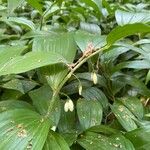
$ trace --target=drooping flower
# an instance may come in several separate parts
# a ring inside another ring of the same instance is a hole
[[[74,105],[72,100],[70,99],[68,100],[67,100],[64,106],[64,111],[66,112],[71,111],[71,113],[74,109]]]
[[[79,95],[83,94],[82,93],[82,86],[83,85],[79,84]]]
[[[97,84],[98,80],[97,78],[97,74],[94,72],[92,72],[91,75],[91,79],[92,79],[94,84]]]

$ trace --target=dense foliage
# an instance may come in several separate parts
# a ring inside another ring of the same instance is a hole
[[[150,144],[150,57],[150,4],[149,0],[91,0],[48,0],[0,0],[0,150],[70,150],[110,150],[149,150]]]

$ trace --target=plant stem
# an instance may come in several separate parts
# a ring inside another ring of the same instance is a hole
[[[79,63],[74,66],[74,67],[63,80],[60,84],[58,88],[59,91],[66,82],[78,68],[90,58],[95,55],[104,50],[109,48],[107,45],[99,49],[87,57],[86,57],[79,62]]]
[[[50,102],[50,104],[48,108],[47,116],[50,114],[51,110],[53,107],[55,100],[57,97],[59,93],[59,92],[63,86],[66,82],[78,68],[90,58],[102,51],[107,49],[111,46],[107,45],[105,45],[105,46],[95,51],[91,54],[88,56],[84,58],[79,62],[75,64],[75,65],[67,75],[62,81],[59,85],[56,91],[54,91],[52,99]]]

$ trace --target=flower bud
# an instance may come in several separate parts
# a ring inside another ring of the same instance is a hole
[[[94,72],[92,73],[91,74],[91,79],[92,79],[94,84],[97,84],[98,80],[97,78],[97,74]]]
[[[83,85],[79,84],[79,95],[83,94],[82,93],[82,86]]]
[[[74,109],[74,105],[72,100],[70,99],[68,100],[67,100],[64,106],[64,111],[66,112],[71,111],[71,113]]]
[[[51,130],[56,131],[56,126],[52,126]]]

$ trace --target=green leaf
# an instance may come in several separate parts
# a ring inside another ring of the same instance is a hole
[[[116,45],[112,47],[106,51],[100,56],[102,60],[102,61],[107,62],[111,61],[109,60],[113,61],[120,55],[129,51],[131,49],[127,47],[124,47],[122,44],[121,46],[122,42],[120,45]]]
[[[33,44],[33,51],[41,51],[54,52],[62,56],[70,63],[72,63],[74,59],[76,52],[76,48],[75,43],[73,37],[73,33],[64,33],[62,34],[57,34],[59,35],[52,34],[52,35],[35,38]],[[50,86],[51,86],[53,90],[57,89],[57,88],[60,83],[64,78],[67,74],[68,72],[68,68],[64,65],[56,64],[58,65],[55,65],[43,68],[40,70],[42,75],[45,77]]]
[[[102,107],[100,103],[96,100],[89,100],[83,99],[79,99],[77,103],[77,112],[79,120],[80,123],[83,130],[87,129],[93,126],[100,125],[102,120]]]
[[[104,93],[99,89],[95,87],[90,87],[92,88],[88,88],[82,91],[82,96],[87,100],[95,100],[99,101],[102,106],[104,109],[105,110],[109,109],[108,108],[108,100]]]
[[[45,85],[41,87],[30,92],[29,91],[29,96],[30,96],[33,102],[33,104],[38,111],[39,113],[43,115],[47,113],[48,105],[49,101],[52,97],[52,92],[51,88],[47,85]]]
[[[118,24],[118,25],[122,26],[128,24],[141,23],[145,24],[146,23],[150,23],[150,17],[149,13],[145,12],[130,12],[119,10],[118,9],[115,13],[116,20]]]
[[[4,89],[2,94],[0,98],[2,100],[9,100],[11,98],[12,99],[16,99],[16,100],[20,98],[23,94],[21,92],[14,90],[6,89],[8,90]]]
[[[150,95],[150,91],[141,80],[138,79],[132,75],[132,76],[125,74],[119,74],[115,77],[113,77],[113,80],[117,80],[124,83],[128,85],[130,85],[135,88],[137,89],[135,90],[139,91],[137,92],[141,94],[149,97]]]
[[[29,95],[31,98],[33,102],[33,104],[40,114],[45,115],[47,114],[48,108],[50,104],[50,102],[52,98],[52,89],[47,85],[42,86],[41,88],[34,90],[29,93]],[[50,113],[49,119],[53,122],[53,126],[57,126],[58,123],[60,118],[61,112],[61,108],[60,101],[61,100],[57,99],[54,104],[53,107],[53,108]]]
[[[108,135],[117,134],[119,131],[115,129],[108,127],[110,126],[102,125],[97,125],[99,126],[94,126],[88,129],[87,131],[98,133]]]
[[[23,101],[17,100],[7,100],[3,101],[0,101],[0,113],[4,111],[7,111],[13,109],[29,109],[34,110],[34,108],[28,103]]]
[[[93,0],[100,10],[102,9],[102,0]]]
[[[150,31],[150,26],[143,24],[137,23],[135,24],[130,24],[123,26],[119,26],[114,29],[108,34],[107,39],[107,43],[110,47],[112,45],[117,41],[125,37],[138,33],[149,33]]]
[[[40,13],[41,15],[43,12],[43,6],[41,2],[43,1],[39,0],[26,0],[33,8],[37,9]]]
[[[138,119],[142,119],[144,115],[143,105],[142,104],[140,100],[141,99],[139,99],[135,97],[129,97],[121,99],[121,102],[135,115]]]
[[[10,89],[17,90],[24,94],[25,93],[29,91],[34,88],[37,84],[36,82],[29,81],[25,80],[13,79],[9,81],[2,85],[1,87],[8,89]]]
[[[79,81],[77,80],[75,80],[73,81],[64,87],[63,87],[62,91],[65,93],[70,94],[68,95],[74,94],[79,92]],[[82,86],[83,90],[84,89],[91,87],[93,84],[93,83],[86,80],[80,80],[80,82]]]
[[[150,61],[144,60],[137,60],[133,61],[130,61],[122,62],[118,64],[113,68],[113,72],[116,72],[124,68],[139,69],[150,69]]]
[[[5,46],[0,46],[0,67],[1,69],[4,65],[5,64],[12,59],[17,56],[21,55],[21,53],[27,48],[24,46],[13,46],[3,45]]]
[[[81,30],[88,31],[86,32],[97,34],[101,34],[101,30],[99,26],[96,24],[92,24],[84,22],[81,22],[80,25]]]
[[[35,30],[35,25],[32,21],[22,17],[11,17],[7,18],[1,18],[0,21],[3,21],[7,23],[7,22],[11,22],[21,25],[23,25],[31,30]]]
[[[8,0],[7,2],[8,6],[8,10],[9,16],[12,12],[13,13],[14,10],[22,4],[25,0],[15,0],[11,1],[13,0]]]
[[[125,135],[133,144],[136,150],[149,150],[150,144],[150,137],[149,139],[150,135],[150,125],[140,128],[137,129],[130,132],[127,132]]]
[[[85,134],[81,136],[81,138],[76,141],[81,145],[81,146],[87,150],[98,150],[96,149],[103,150],[109,150],[107,149],[114,150],[120,150],[118,149],[127,150],[135,150],[131,142],[123,136],[120,134],[115,134],[110,136],[106,136],[102,134],[99,134],[91,132],[86,132]]]
[[[98,18],[102,17],[101,16],[102,2],[102,0],[79,0],[84,3],[90,7],[92,7],[94,10],[94,12],[95,10],[98,15]]]
[[[76,32],[74,38],[75,36],[75,40],[78,46],[81,50],[83,53],[87,48],[88,44],[92,43],[94,47],[94,48],[98,48],[103,47],[106,43],[106,36],[102,36],[99,34],[91,34],[87,32],[83,31],[80,31],[80,30]]]
[[[114,102],[113,106],[111,106],[111,109],[114,114],[120,123],[124,128],[125,129],[128,131],[129,131],[133,130],[137,128],[137,126],[134,121],[134,119],[136,119],[134,115],[119,101],[118,100]]]
[[[91,72],[86,72],[82,73],[77,73],[76,76],[80,79],[88,80],[89,81],[93,82],[93,79],[91,77]],[[104,77],[98,74],[97,75],[97,84],[103,87],[106,87],[106,81]]]
[[[65,62],[65,60],[59,55],[55,53],[49,52],[30,52],[22,56],[18,56],[10,60],[4,64],[3,65],[0,70],[0,75],[15,74],[26,72],[37,68],[49,65],[57,64],[58,63]]]
[[[14,110],[6,111],[0,114],[0,123],[1,121],[0,128],[0,149],[6,150],[7,149],[20,149],[18,150],[31,149],[42,150],[43,147],[47,137],[50,125],[50,122],[41,117],[40,115],[33,111],[26,109],[16,109]]]
[[[72,111],[65,112],[64,109],[64,104],[66,103],[62,102],[61,109],[61,115],[60,120],[58,126],[59,131],[64,133],[69,132],[70,132],[75,129],[76,124],[75,121],[76,123],[75,118],[75,111],[70,112]]]
[[[68,145],[61,135],[55,132],[51,131],[50,131],[48,135],[47,139],[43,148],[43,150],[70,150],[69,146]]]
[[[149,70],[146,76],[146,79],[145,84],[147,85],[150,80],[150,70]]]
[[[72,131],[68,132],[64,133],[65,132],[61,133],[62,136],[68,144],[69,146],[69,147],[73,145],[77,140],[78,134],[80,134],[76,131]]]

